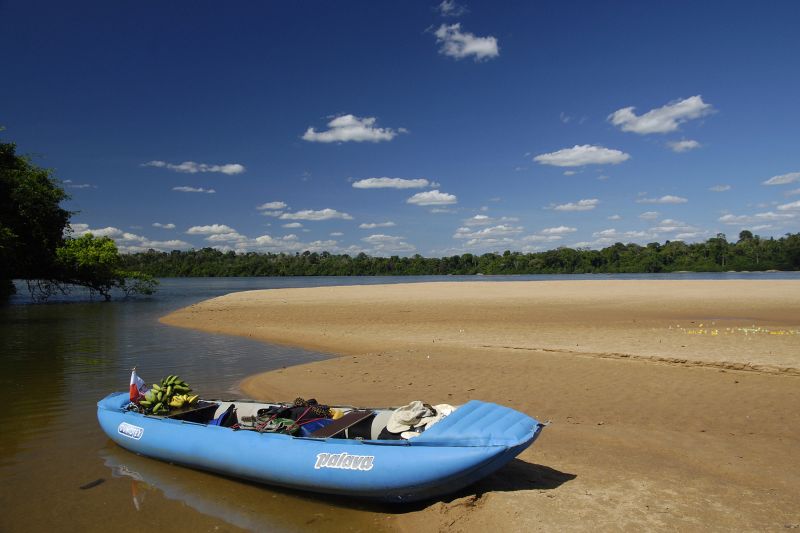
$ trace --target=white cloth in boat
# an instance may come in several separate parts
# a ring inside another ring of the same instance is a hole
[[[433,406],[433,411],[420,401],[413,401],[408,404],[395,410],[387,423],[387,431],[394,433],[400,433],[407,432],[413,428],[420,429],[420,430],[429,428],[454,411],[455,407],[448,404],[441,404]]]

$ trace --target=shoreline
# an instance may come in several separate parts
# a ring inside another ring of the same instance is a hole
[[[242,381],[241,390],[255,398],[271,401],[310,395],[325,403],[380,406],[405,404],[412,399],[458,404],[472,398],[496,401],[553,423],[536,443],[509,466],[463,493],[414,510],[374,511],[396,530],[481,530],[490,527],[506,530],[575,529],[577,516],[602,528],[768,528],[800,523],[800,416],[796,408],[800,349],[800,281],[579,281],[425,283],[252,291],[223,296],[174,312],[160,320],[164,323],[323,351],[339,357],[250,376]]]

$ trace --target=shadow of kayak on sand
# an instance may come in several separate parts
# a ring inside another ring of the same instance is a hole
[[[481,495],[490,492],[504,492],[526,490],[550,490],[558,488],[563,484],[576,478],[576,474],[567,473],[542,465],[527,462],[517,458],[508,463],[505,467],[467,488],[466,493]]]

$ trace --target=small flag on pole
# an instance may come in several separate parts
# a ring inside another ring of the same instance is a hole
[[[146,385],[144,381],[138,376],[136,372],[136,367],[132,371],[130,383],[130,401],[133,402],[138,403],[139,398],[144,394]]]

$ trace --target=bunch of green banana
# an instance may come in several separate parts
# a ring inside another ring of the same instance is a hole
[[[161,380],[160,384],[153,384],[152,388],[145,394],[145,398],[138,403],[145,408],[146,412],[157,415],[168,413],[170,407],[179,408],[185,405],[194,405],[197,401],[199,396],[187,394],[192,391],[190,386],[176,375],[171,375]]]

